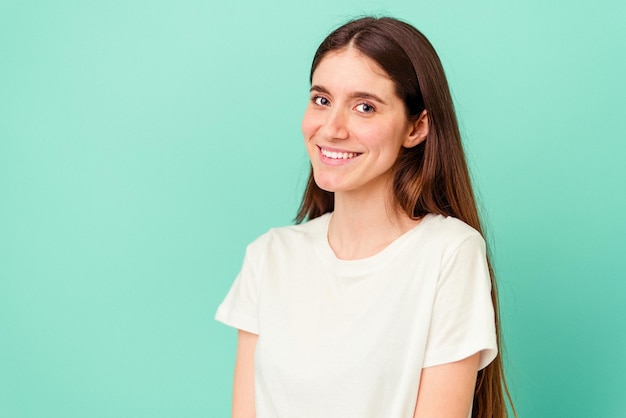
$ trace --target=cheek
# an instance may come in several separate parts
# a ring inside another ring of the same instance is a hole
[[[317,147],[312,143],[311,139],[315,134],[318,125],[313,116],[308,110],[304,114],[301,123],[301,127],[305,148],[311,162],[313,162],[314,156],[317,152]]]
[[[308,140],[317,130],[319,126],[319,122],[309,109],[307,108],[303,116],[301,124],[301,129],[305,140]]]
[[[377,125],[375,126],[369,126],[358,133],[361,143],[365,144],[371,151],[386,156],[396,157],[402,146],[402,143],[404,139],[399,129],[392,125]]]

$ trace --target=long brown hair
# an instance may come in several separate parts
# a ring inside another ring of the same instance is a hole
[[[417,219],[428,213],[439,214],[458,218],[483,234],[451,95],[440,59],[431,44],[423,34],[407,23],[388,17],[379,18],[365,17],[347,23],[334,31],[321,43],[314,56],[310,76],[311,80],[318,63],[330,52],[351,46],[373,60],[394,80],[397,94],[405,103],[408,117],[414,119],[427,109],[429,121],[429,132],[426,140],[412,148],[402,148],[394,167],[393,192],[396,201],[409,217]],[[489,418],[502,418],[507,416],[506,398],[516,416],[503,372],[502,356],[498,355],[495,360],[479,372],[473,402],[472,417]],[[298,223],[334,210],[334,193],[323,190],[316,185],[311,172],[296,219]],[[492,286],[491,294],[495,312],[496,327],[499,350],[501,345],[497,291],[492,268],[489,263]]]

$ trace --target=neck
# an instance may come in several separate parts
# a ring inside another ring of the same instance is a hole
[[[400,209],[391,196],[368,195],[362,196],[344,193],[335,193],[334,212],[329,225],[328,238],[329,244],[339,259],[356,259],[365,258],[376,254],[381,251],[397,238],[415,226],[419,222],[412,219]]]

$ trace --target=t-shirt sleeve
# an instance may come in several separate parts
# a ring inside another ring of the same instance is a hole
[[[497,356],[497,345],[493,304],[491,298],[491,281],[486,256],[486,247],[483,238],[477,233],[465,239],[443,262],[435,297],[424,362],[424,367],[439,365],[458,361],[480,352],[479,370],[487,366]]]
[[[255,334],[259,333],[257,306],[260,287],[260,273],[262,260],[259,256],[258,252],[260,243],[258,239],[247,247],[243,264],[241,269],[225,298],[218,308],[215,319],[229,326]]]

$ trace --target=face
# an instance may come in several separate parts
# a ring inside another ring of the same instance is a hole
[[[337,193],[387,193],[392,175],[392,168],[402,147],[414,147],[426,137],[418,121],[409,121],[403,101],[396,95],[394,83],[376,63],[353,48],[330,52],[323,58],[313,73],[310,100],[303,118],[302,127],[306,148],[313,168],[314,179],[320,188]]]

